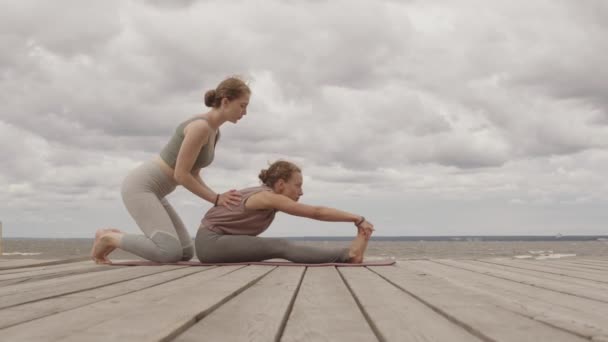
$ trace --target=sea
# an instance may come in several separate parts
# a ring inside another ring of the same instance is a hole
[[[399,260],[410,259],[441,258],[460,259],[506,257],[524,259],[545,259],[579,257],[608,257],[608,236],[563,236],[556,236],[375,236],[370,240],[365,256],[366,260],[394,259]],[[57,259],[85,257],[89,255],[93,242],[91,238],[3,238],[2,243],[2,259]],[[336,247],[348,247],[352,237],[316,237],[292,237],[286,238],[301,244],[331,248]],[[110,255],[110,259],[139,259],[135,256],[117,249]]]

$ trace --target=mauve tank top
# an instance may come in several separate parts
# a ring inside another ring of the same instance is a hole
[[[230,210],[223,206],[213,207],[207,211],[202,220],[200,228],[209,229],[219,234],[242,235],[248,235],[255,236],[260,234],[266,230],[272,222],[276,213],[276,209],[266,209],[258,210],[245,208],[246,201],[251,196],[262,191],[272,191],[272,189],[266,186],[257,186],[239,190],[242,197],[240,204]]]

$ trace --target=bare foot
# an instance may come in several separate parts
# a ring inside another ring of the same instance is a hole
[[[121,230],[113,228],[104,228],[106,229],[101,229],[97,230],[96,235],[96,240],[103,234],[110,232],[124,234]],[[116,247],[109,247],[104,254],[104,259],[107,259],[108,255],[116,249]]]
[[[112,228],[102,228],[97,230],[95,234],[95,238],[92,249],[91,250],[90,256],[92,260],[93,260],[97,263],[98,262],[98,258],[96,256],[96,249],[100,248],[96,246],[102,235],[107,234],[105,233],[111,232],[122,233],[120,230]],[[115,248],[108,248],[106,253],[105,254],[103,259],[107,259],[107,255],[112,252]]]
[[[91,251],[91,256],[94,261],[99,264],[104,264],[110,263],[109,259],[107,258],[108,254],[112,252],[117,246],[123,233],[118,230],[108,229],[101,229],[97,231],[95,241]]]
[[[362,263],[364,254],[366,249],[368,240],[363,233],[359,232],[356,237],[352,242],[349,252],[349,263]]]

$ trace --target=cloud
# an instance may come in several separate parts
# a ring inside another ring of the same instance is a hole
[[[64,57],[68,57],[80,54],[95,54],[100,52],[99,48],[113,38],[121,29],[118,2],[113,0],[102,3],[85,3],[73,0],[62,1],[61,6],[41,1],[24,0],[18,3],[4,4],[2,17],[4,32],[8,32],[7,37],[19,37],[26,46],[42,46]]]
[[[228,75],[239,74],[250,82],[253,94],[247,116],[236,125],[224,125],[213,166],[202,173],[214,190],[257,184],[257,173],[271,161],[280,158],[296,161],[305,170],[306,198],[365,210],[365,198],[374,198],[376,215],[392,215],[382,210],[394,201],[421,201],[430,207],[476,201],[505,205],[525,226],[529,208],[537,206],[565,206],[575,214],[581,205],[600,209],[608,194],[602,180],[608,166],[606,151],[608,140],[608,84],[601,51],[606,50],[608,5],[598,0],[582,4],[565,1],[538,1],[527,4],[468,2],[331,1],[283,2],[152,1],[48,4],[34,0],[0,4],[0,47],[0,163],[0,200],[6,203],[0,214],[25,223],[23,212],[43,212],[59,222],[77,225],[86,217],[71,211],[117,213],[122,206],[118,196],[121,181],[136,164],[156,156],[181,121],[204,111],[202,95]],[[179,203],[201,203],[178,209],[194,223],[205,204],[185,191],[174,196]],[[582,225],[596,229],[599,220],[581,218]],[[385,222],[400,231],[394,220]]]

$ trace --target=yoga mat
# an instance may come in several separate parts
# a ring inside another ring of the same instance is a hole
[[[119,261],[110,263],[110,265],[133,266],[147,266],[170,265],[204,266],[218,266],[241,265],[258,265],[281,266],[296,266],[319,267],[335,266],[344,267],[380,266],[387,266],[395,264],[395,260],[386,259],[386,260],[367,261],[359,264],[345,263],[321,263],[315,264],[301,263],[297,263],[286,261],[273,261],[251,262],[225,263],[205,263],[193,261],[182,261],[174,263],[160,263],[149,261],[134,260],[130,261]]]

